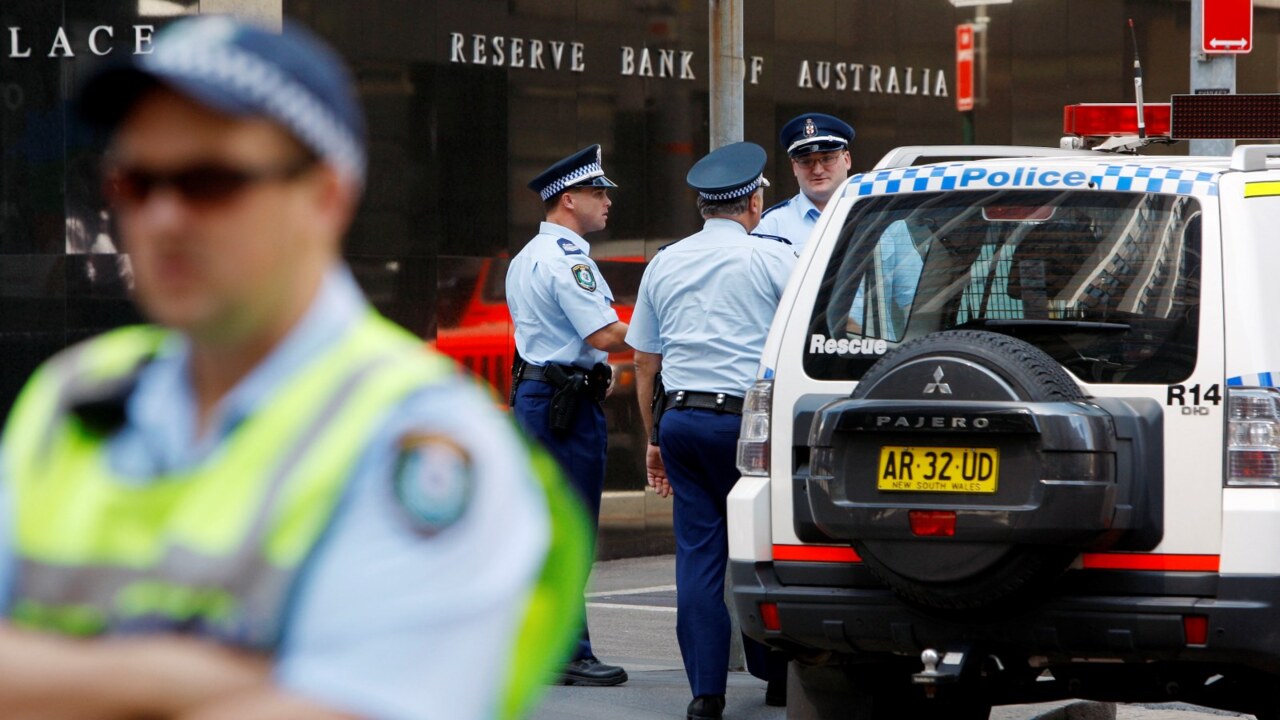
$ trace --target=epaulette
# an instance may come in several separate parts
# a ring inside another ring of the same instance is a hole
[[[669,243],[664,245],[658,248],[656,252],[660,252],[674,245],[680,241],[678,240]]]
[[[789,198],[772,206],[764,211],[761,216],[762,218],[767,215],[771,212],[780,208],[785,207],[795,198]]]
[[[751,233],[753,236],[767,239],[783,243],[787,245],[792,245],[792,242],[788,239],[784,237],[761,233]]]
[[[557,238],[557,243],[559,247],[565,255],[581,255],[585,254],[575,243],[565,238]]]

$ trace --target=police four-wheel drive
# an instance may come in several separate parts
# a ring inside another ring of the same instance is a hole
[[[1242,145],[1229,157],[1144,156],[1084,149],[1097,141],[1068,138],[1063,149],[995,147],[902,148],[854,178],[823,214],[782,299],[743,417],[738,460],[743,476],[728,500],[734,599],[747,634],[792,654],[789,717],[986,718],[992,706],[1073,697],[1123,701],[1180,701],[1280,718],[1280,291],[1280,146]],[[1149,134],[1178,137],[1247,136],[1238,119],[1274,124],[1276,96],[1182,96],[1144,111]],[[1067,131],[1080,135],[1122,135],[1137,128],[1132,106],[1072,106],[1066,114]],[[1103,146],[1134,151],[1151,139],[1114,137]]]

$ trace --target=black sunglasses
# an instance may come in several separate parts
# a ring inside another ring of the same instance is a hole
[[[253,185],[268,182],[292,180],[300,176],[317,163],[317,158],[309,156],[285,166],[272,168],[241,168],[213,162],[202,163],[176,170],[166,171],[153,171],[141,167],[115,166],[108,167],[104,174],[104,194],[114,205],[135,206],[145,203],[154,191],[164,188],[172,188],[184,202],[192,206],[207,207],[226,202]]]

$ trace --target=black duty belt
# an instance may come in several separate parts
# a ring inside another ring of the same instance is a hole
[[[531,365],[526,363],[519,373],[519,380],[531,380],[551,383],[552,382],[546,375],[546,369],[542,366]],[[575,366],[560,366],[570,373],[576,372],[581,373],[586,373],[586,370]]]
[[[519,360],[513,368],[513,390],[518,383],[528,380],[543,382],[551,385],[560,391],[570,388],[572,392],[588,396],[598,402],[604,402],[612,377],[610,365],[598,364],[589,370],[570,365],[549,364],[545,366],[535,366]]]
[[[666,395],[665,409],[689,408],[713,410],[737,415],[741,415],[744,401],[742,397],[719,393],[688,391],[670,391]]]

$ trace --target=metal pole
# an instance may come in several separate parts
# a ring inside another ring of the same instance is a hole
[[[977,61],[975,91],[975,107],[985,107],[987,103],[988,43],[988,31],[990,19],[987,13],[985,4],[975,5],[975,16],[973,20]]]
[[[744,139],[744,89],[745,71],[742,0],[709,0],[710,56],[710,146],[712,150]],[[727,663],[730,669],[739,669],[745,665],[739,626],[735,613],[731,612],[730,656]],[[727,605],[733,608],[731,580],[726,572],[724,597]]]
[[[745,63],[743,47],[743,17],[742,0],[709,0],[710,25],[710,148],[714,149],[744,139],[744,93]]]
[[[1191,0],[1191,48],[1190,69],[1191,92],[1208,89],[1221,91],[1225,90],[1233,95],[1236,91],[1236,60],[1233,54],[1205,54],[1201,48],[1204,3],[1210,0]],[[1231,154],[1235,144],[1233,140],[1191,140],[1189,151],[1191,155],[1211,155],[1226,156]]]

